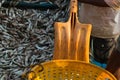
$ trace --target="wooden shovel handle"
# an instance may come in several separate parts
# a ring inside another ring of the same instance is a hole
[[[77,13],[78,11],[78,4],[77,0],[71,0],[70,5],[70,13],[74,13],[72,12]]]
[[[71,0],[71,7],[69,20],[66,22],[55,22],[55,43],[54,52],[53,59],[63,59],[78,60],[82,61],[89,62],[89,44],[91,29],[91,24],[81,24],[78,19],[77,10],[77,0]]]

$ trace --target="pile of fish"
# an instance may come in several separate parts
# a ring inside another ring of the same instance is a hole
[[[23,10],[15,8],[6,8],[0,7],[0,80],[27,80],[21,76],[23,74],[28,71],[29,66],[44,62],[52,59],[54,46],[54,22],[59,21],[66,21],[68,17],[69,12],[68,1],[70,0],[55,0],[54,3],[58,5],[60,8],[53,10],[48,9],[44,11],[39,10],[29,9]],[[0,4],[4,1],[2,0]],[[31,1],[33,0],[28,0]]]

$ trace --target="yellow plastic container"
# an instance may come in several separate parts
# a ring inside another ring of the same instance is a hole
[[[28,80],[117,80],[112,74],[105,70],[97,66],[83,62],[79,61],[71,60],[51,60],[53,61],[46,62],[42,64],[43,68],[39,66],[38,65],[33,68],[32,69],[28,76]],[[43,69],[43,71],[40,70]]]

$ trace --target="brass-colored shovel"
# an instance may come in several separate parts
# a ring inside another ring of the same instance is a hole
[[[68,21],[66,22],[55,22],[55,42],[54,53],[53,57],[54,61],[56,59],[63,59],[78,60],[82,61],[89,62],[89,42],[91,30],[91,26],[92,28],[91,24],[83,24],[79,22],[78,17],[78,8],[77,6],[78,4],[76,0],[71,0],[70,9],[70,16]]]

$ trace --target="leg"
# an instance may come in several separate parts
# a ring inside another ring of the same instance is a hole
[[[107,70],[113,74],[114,74],[114,76],[118,79],[116,80],[120,80],[120,36],[117,43],[117,45],[112,52],[109,59],[108,60],[107,66],[106,69]]]
[[[119,63],[120,59],[120,52],[116,49],[115,48],[110,56],[110,59],[109,57],[106,69],[107,70],[113,74],[118,80],[120,80],[120,61]]]

